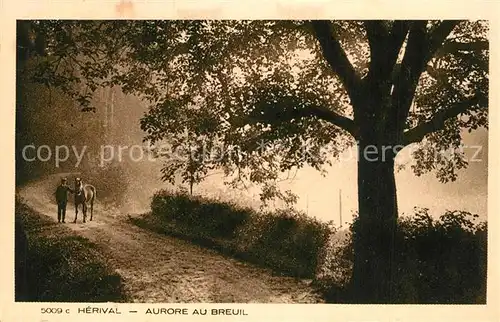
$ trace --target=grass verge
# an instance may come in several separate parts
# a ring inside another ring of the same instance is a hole
[[[101,249],[86,238],[76,235],[68,228],[35,211],[16,198],[15,211],[15,238],[16,301],[41,302],[126,302],[127,298],[120,275],[114,272],[104,256]]]

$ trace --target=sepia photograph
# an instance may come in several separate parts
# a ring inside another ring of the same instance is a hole
[[[455,304],[486,304],[488,282],[488,173],[490,24],[489,20],[143,20],[112,20],[16,19],[15,116],[15,302],[142,303]],[[226,315],[246,315],[240,307]]]

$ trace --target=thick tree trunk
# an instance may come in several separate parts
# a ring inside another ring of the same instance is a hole
[[[354,245],[355,259],[352,280],[352,301],[358,303],[390,303],[395,301],[392,286],[393,271],[395,262],[394,258],[395,236],[397,224],[397,203],[394,170],[394,153],[390,150],[383,150],[389,147],[378,144],[370,144],[366,142],[360,142],[359,147],[360,152],[358,160],[358,194],[359,216],[358,220],[355,224]]]

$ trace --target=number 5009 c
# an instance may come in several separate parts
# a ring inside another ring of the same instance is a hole
[[[41,313],[44,314],[56,314],[69,313],[70,310],[68,309],[64,310],[61,308],[41,308]]]

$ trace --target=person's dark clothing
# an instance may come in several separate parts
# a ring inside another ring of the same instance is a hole
[[[58,186],[58,187],[55,194],[56,194],[56,199],[58,206],[58,222],[65,222],[65,218],[67,202],[68,198],[68,192],[69,192],[73,193],[73,190],[68,186],[64,184],[62,184]]]
[[[62,202],[67,203],[68,197],[68,192],[74,193],[73,192],[73,190],[68,186],[64,184],[60,184],[62,185],[59,185],[56,191],[56,200],[58,203]]]
[[[65,202],[59,202],[58,205],[58,222],[61,222],[61,220],[64,224],[65,220],[66,208],[67,203]]]

